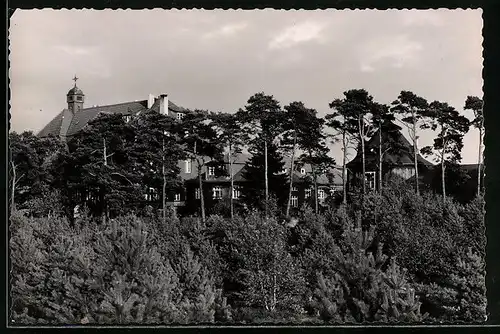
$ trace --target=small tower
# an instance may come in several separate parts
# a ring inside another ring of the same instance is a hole
[[[74,83],[74,87],[67,93],[67,97],[68,109],[74,113],[75,113],[83,109],[84,98],[85,96],[83,92],[76,86],[76,82],[78,79],[75,74],[75,76],[73,79]]]

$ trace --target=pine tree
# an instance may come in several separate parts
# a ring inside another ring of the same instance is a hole
[[[242,187],[242,195],[245,202],[251,207],[263,210],[267,207],[266,201],[264,180],[262,177],[266,168],[264,151],[262,150],[263,142],[255,141],[251,149],[252,157],[246,164],[244,168],[243,176],[247,181]],[[267,144],[267,175],[269,195],[276,198],[279,207],[284,207],[287,199],[286,188],[288,181],[287,176],[282,174],[285,165],[279,152],[278,147],[274,144]]]

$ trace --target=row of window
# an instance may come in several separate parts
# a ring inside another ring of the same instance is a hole
[[[184,113],[177,113],[176,116],[177,120],[182,120],[184,116]],[[125,122],[128,123],[129,123],[131,119],[131,115],[126,115],[125,118]]]

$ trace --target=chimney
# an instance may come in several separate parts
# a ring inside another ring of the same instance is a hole
[[[168,95],[166,94],[162,94],[159,96],[160,102],[160,114],[168,115]]]
[[[153,94],[149,94],[147,104],[147,108],[150,109],[153,105],[155,101],[155,98]]]

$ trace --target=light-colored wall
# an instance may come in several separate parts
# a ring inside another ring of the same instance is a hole
[[[407,166],[403,166],[405,167],[396,167],[391,170],[391,174],[396,175],[406,180],[414,176],[415,175],[415,171],[413,167]]]

